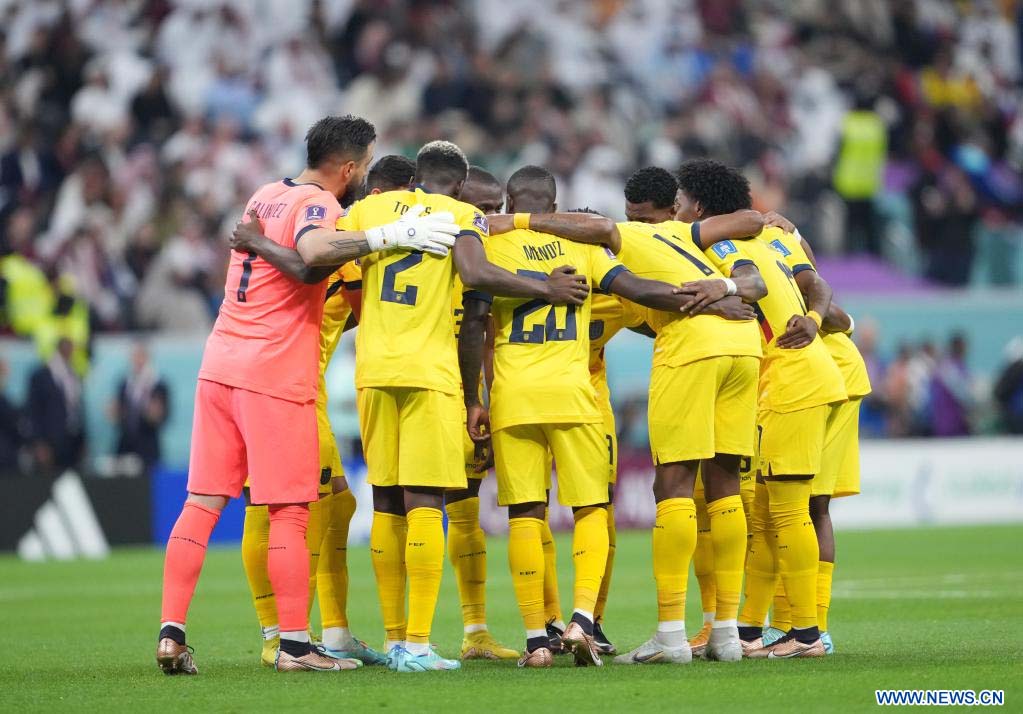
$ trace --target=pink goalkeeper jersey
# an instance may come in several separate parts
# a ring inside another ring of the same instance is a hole
[[[327,281],[308,286],[290,278],[253,253],[245,254],[233,251],[227,275],[224,300],[205,348],[199,378],[296,402],[311,402],[315,399],[318,379],[319,337]],[[287,248],[294,248],[305,232],[320,227],[332,228],[343,211],[333,195],[314,184],[298,184],[287,179],[262,186],[248,202],[245,211],[255,210],[259,216],[264,235]]]

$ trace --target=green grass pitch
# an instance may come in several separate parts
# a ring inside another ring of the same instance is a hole
[[[154,665],[162,556],[158,549],[121,549],[104,562],[26,564],[6,555],[0,559],[0,605],[2,612],[0,670],[0,711],[248,711],[306,707],[316,710],[487,711],[560,709],[610,711],[863,711],[873,709],[875,688],[1004,689],[1008,709],[1023,711],[1021,644],[1023,640],[1023,528],[1015,526],[841,533],[831,627],[838,653],[817,661],[746,661],[735,664],[696,662],[688,666],[572,668],[570,658],[560,658],[552,671],[519,671],[513,662],[468,662],[461,672],[400,675],[376,667],[338,675],[278,675],[259,666],[259,634],[236,547],[211,549],[190,616],[189,635],[202,675],[192,678],[163,676]],[[651,633],[655,615],[648,532],[621,533],[605,631],[620,647],[637,645]],[[510,584],[504,540],[490,542],[488,605],[491,630],[505,643],[520,648],[523,635]],[[355,632],[377,646],[383,638],[367,547],[357,546],[350,551],[350,614]],[[445,655],[458,653],[461,625],[453,576],[446,570],[433,638]],[[563,601],[570,603],[570,541],[559,540]],[[688,612],[691,633],[699,629],[699,600],[692,580]]]

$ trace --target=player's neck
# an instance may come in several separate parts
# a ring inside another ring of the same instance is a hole
[[[337,196],[344,193],[345,187],[336,186],[336,181],[331,181],[329,177],[322,172],[316,169],[306,168],[292,181],[297,184],[310,184],[315,185]]]
[[[419,188],[426,192],[431,193],[445,195],[453,198],[456,197],[456,190],[457,184],[443,183],[427,179],[428,180],[417,181],[414,187]]]

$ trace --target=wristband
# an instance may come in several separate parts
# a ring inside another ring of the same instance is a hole
[[[737,294],[738,290],[737,286],[734,280],[727,278],[723,278],[724,283],[725,283],[728,296],[733,296]]]
[[[812,310],[808,312],[806,316],[813,320],[816,324],[819,332],[822,324],[822,319],[819,313]]]
[[[513,224],[515,229],[529,229],[530,223],[530,213],[515,213],[513,217]]]
[[[849,314],[850,326],[845,332],[846,336],[850,336],[853,334],[855,327],[855,323],[852,315]]]

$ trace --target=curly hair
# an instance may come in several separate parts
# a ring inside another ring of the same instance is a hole
[[[679,168],[677,176],[680,188],[690,199],[699,203],[707,215],[719,215],[750,208],[752,204],[749,182],[738,170],[709,159],[698,159],[683,163]]]
[[[339,158],[343,161],[358,161],[364,157],[368,147],[377,138],[374,126],[364,119],[349,114],[342,116],[328,116],[316,122],[308,131],[306,136],[307,150],[307,167],[316,169],[329,159]]]
[[[625,197],[628,202],[636,204],[651,202],[654,208],[661,209],[667,208],[673,205],[678,188],[678,184],[674,176],[668,170],[655,166],[650,166],[638,170],[629,177],[625,185]]]

